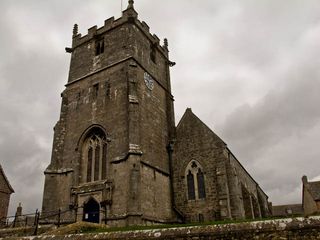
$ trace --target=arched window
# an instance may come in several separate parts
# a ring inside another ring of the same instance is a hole
[[[106,136],[101,129],[93,129],[88,135],[84,142],[82,149],[82,182],[91,182],[106,179],[107,163],[107,158],[106,160],[107,152],[107,147]]]
[[[189,171],[187,177],[187,181],[188,195],[188,199],[190,200],[194,200],[195,198],[195,192],[194,181],[194,177],[192,173],[190,172],[192,171]]]
[[[203,199],[206,197],[205,184],[205,178],[204,173],[201,166],[197,161],[193,160],[188,164],[188,165],[185,172],[187,181],[187,184],[188,200]]]
[[[197,174],[198,190],[198,195],[199,199],[205,198],[206,197],[205,190],[204,175],[200,168],[199,167]]]

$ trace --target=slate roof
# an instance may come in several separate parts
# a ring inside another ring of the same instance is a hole
[[[7,178],[1,165],[0,163],[0,175],[2,175],[7,185],[7,186],[11,193],[14,193],[14,191]]]
[[[317,181],[313,182],[308,182],[309,186],[309,191],[313,198],[313,199],[317,201],[318,200],[320,200],[320,181]]]
[[[287,205],[282,205],[272,206],[272,212],[273,216],[278,216],[280,217],[294,215],[303,215],[303,209],[302,204],[289,204]]]

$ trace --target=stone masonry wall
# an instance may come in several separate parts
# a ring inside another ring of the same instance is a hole
[[[62,95],[62,100],[60,120],[56,123],[51,163],[45,172],[46,177],[42,211],[56,210],[59,208],[66,209],[70,206],[80,205],[91,195],[99,196],[103,193],[82,192],[82,200],[77,202],[70,194],[70,189],[86,183],[87,159],[82,146],[88,132],[94,127],[101,129],[107,136],[107,179],[102,179],[112,182],[112,200],[107,203],[107,220],[112,224],[127,218],[133,218],[127,224],[141,224],[136,218],[147,218],[151,221],[159,222],[172,220],[169,178],[169,158],[167,150],[170,132],[174,123],[173,111],[168,111],[168,106],[172,104],[173,98],[170,91],[167,48],[160,46],[159,39],[154,35],[150,34],[148,26],[137,19],[137,15],[134,9],[124,10],[122,17],[117,20],[111,18],[106,20],[104,26],[100,28],[94,26],[88,30],[88,34],[82,37],[77,31],[77,25],[74,30],[72,46],[69,50],[71,54],[71,59],[68,83]],[[144,77],[147,72],[154,80],[153,90],[146,87]],[[103,42],[104,49],[98,54],[96,49]]]
[[[117,65],[102,72],[98,73],[83,80],[75,83],[67,87],[63,94],[63,105],[59,122],[59,126],[63,125],[64,128],[59,127],[55,129],[55,133],[52,161],[46,172],[46,177],[43,206],[43,211],[57,210],[58,208],[67,209],[70,202],[70,187],[78,185],[81,181],[81,139],[88,128],[92,126],[103,126],[111,140],[108,144],[107,159],[107,169],[109,178],[112,178],[115,170],[111,164],[112,161],[123,158],[128,153],[127,108],[127,83],[122,65]],[[99,84],[96,97],[93,92],[93,85]],[[63,178],[65,180],[59,181]]]
[[[170,188],[169,177],[166,175],[157,171],[156,170],[142,164],[141,169],[141,176],[142,174],[141,183],[141,197],[143,200],[141,207],[144,214],[143,217],[147,220],[154,220],[159,223],[164,222],[168,222],[172,221],[172,209],[170,195]]]
[[[71,82],[83,77],[101,68],[122,60],[131,55],[130,48],[130,44],[132,44],[129,37],[130,33],[130,29],[127,24],[122,24],[117,28],[113,28],[108,31],[102,32],[97,30],[97,28],[95,27],[89,29],[89,34],[83,39],[88,38],[88,40],[74,46],[72,47],[74,48],[71,57],[71,62],[70,67],[69,78],[68,82]],[[104,53],[99,55],[95,56],[95,47],[96,41],[104,38]]]
[[[182,212],[187,222],[195,222],[199,221],[200,216],[203,216],[203,221],[216,220],[220,218],[221,212],[225,213],[224,217],[228,215],[227,205],[228,205],[227,201],[220,201],[219,196],[226,196],[227,200],[227,189],[224,187],[226,182],[225,159],[220,145],[225,145],[221,140],[214,136],[213,132],[198,119],[191,111],[191,109],[187,109],[177,128],[177,139],[174,146],[173,157],[173,170],[174,194],[176,207]],[[193,160],[197,161],[200,164],[204,171],[206,197],[202,199],[188,200],[187,191],[187,179],[185,175],[186,167]]]
[[[177,127],[177,135],[173,153],[173,169],[174,173],[173,177],[175,193],[174,194],[176,206],[185,216],[187,222],[192,222],[222,219],[230,219],[259,218],[263,216],[268,216],[268,198],[255,181],[232,154],[225,143],[196,116],[192,113],[191,109],[187,109],[181,120]],[[192,200],[188,199],[186,169],[190,161],[196,161],[203,167],[204,173],[206,196],[205,198]]]
[[[169,87],[169,78],[167,70],[168,64],[166,54],[160,46],[157,37],[151,37],[145,24],[141,26],[138,20],[130,25],[130,36],[134,47],[133,58],[128,75],[129,87],[129,101],[131,106],[129,108],[129,126],[132,125],[129,129],[130,144],[138,144],[141,151],[140,163],[136,164],[140,166],[139,178],[130,180],[130,185],[134,186],[137,185],[137,196],[140,200],[142,219],[151,222],[165,222],[172,221],[172,214],[169,175],[169,158],[167,148],[170,140],[169,133],[170,126],[175,124],[168,120],[173,118],[167,110],[168,101],[173,101]],[[146,87],[144,76],[147,72],[153,79],[153,88]],[[154,59],[151,59],[151,53],[154,49]],[[132,100],[136,100],[135,104],[130,103]],[[133,182],[139,181],[139,184],[131,183]],[[130,203],[128,205],[135,205]]]
[[[180,227],[164,229],[159,229],[135,231],[128,231],[92,234],[58,235],[50,235],[36,236],[21,238],[9,238],[13,240],[23,239],[36,240],[48,239],[55,240],[73,240],[80,239],[85,240],[89,239],[104,240],[113,240],[136,239],[143,240],[147,239],[170,240],[228,240],[252,240],[250,239],[273,240],[285,239],[296,240],[300,239],[313,240],[320,239],[320,222],[319,217],[308,218],[285,219],[233,224],[211,225],[206,226],[184,227]],[[6,235],[0,231],[0,232],[0,237]]]
[[[10,197],[11,191],[8,187],[5,177],[3,176],[1,170],[0,173],[0,226],[1,224],[1,219],[7,217],[7,215],[9,204]]]
[[[262,217],[270,216],[270,212],[268,208],[268,197],[262,190],[258,184],[250,175],[240,163],[228,149],[230,168],[230,173],[236,180],[236,184],[238,185],[238,189],[245,188],[249,195],[251,199],[249,202],[245,201],[247,196],[242,196],[242,200],[244,205],[245,205],[245,209],[248,208],[248,202],[249,206],[252,205],[253,209],[254,217],[250,212],[251,217],[257,218]],[[237,194],[232,196],[232,198],[241,198],[241,194]],[[248,212],[245,213],[248,215]],[[251,205],[250,201],[252,202]]]
[[[3,221],[5,221],[2,219],[7,217],[7,215],[8,209],[10,197],[10,194],[5,193],[1,192],[0,193],[0,226]]]
[[[303,198],[303,204],[304,214],[306,215],[315,214],[313,213],[317,212],[317,205],[313,198],[308,190],[304,187]]]

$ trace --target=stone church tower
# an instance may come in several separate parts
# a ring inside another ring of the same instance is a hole
[[[96,222],[106,222],[111,225],[124,225],[169,222],[174,219],[171,200],[169,157],[168,146],[173,138],[175,128],[173,106],[173,97],[171,93],[169,67],[174,64],[169,60],[167,39],[162,46],[158,37],[150,34],[148,25],[144,22],[139,22],[132,0],[119,19],[109,18],[101,28],[92,27],[84,37],[78,34],[77,25],[74,26],[72,47],[65,50],[71,54],[71,61],[68,82],[62,96],[60,119],[54,128],[54,138],[51,162],[45,171],[45,182],[42,211],[45,216],[46,212],[78,208],[77,212],[69,212],[70,217],[63,217],[71,221],[75,219]]]
[[[74,25],[72,47],[65,50],[71,54],[69,77],[66,87],[61,96],[62,100],[60,118],[54,128],[54,136],[51,162],[45,171],[45,181],[42,212],[42,217],[49,221],[55,220],[54,214],[60,211],[64,222],[85,221],[106,223],[110,225],[117,226],[181,222],[209,221],[225,219],[260,218],[269,214],[268,197],[235,157],[224,142],[188,108],[176,128],[174,120],[173,97],[171,92],[169,68],[175,64],[169,60],[167,39],[161,46],[158,36],[150,34],[148,25],[144,22],[139,21],[131,0],[127,8],[119,19],[108,18],[102,28],[92,27],[84,37],[79,34],[77,25]]]

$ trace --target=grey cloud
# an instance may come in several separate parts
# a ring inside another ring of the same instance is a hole
[[[278,76],[279,83],[277,88],[272,90],[254,105],[244,104],[236,109],[228,115],[223,125],[223,133],[225,137],[233,145],[235,150],[243,159],[245,163],[257,179],[264,184],[271,194],[277,190],[288,194],[300,185],[300,177],[307,172],[313,176],[318,174],[316,169],[306,167],[309,166],[317,166],[320,152],[317,148],[316,145],[320,136],[319,130],[320,124],[320,110],[317,103],[320,103],[320,72],[318,68],[319,61],[312,60],[316,57],[312,55],[306,57],[311,61],[307,61],[308,65],[305,64],[306,56],[300,56],[283,75]],[[273,197],[275,201],[285,203],[284,200],[299,201],[301,196],[297,195],[292,199],[283,199],[283,195],[276,194]],[[313,55],[318,55],[316,50]]]

